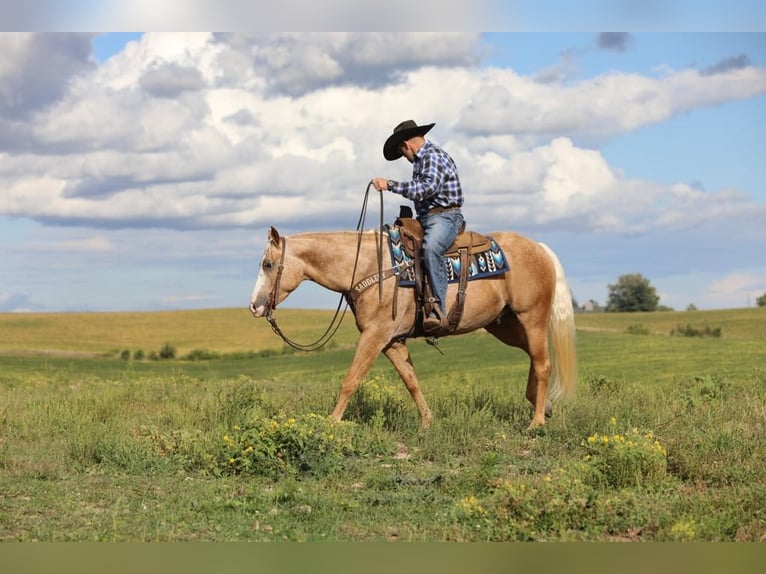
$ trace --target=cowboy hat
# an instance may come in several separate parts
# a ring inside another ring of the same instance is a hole
[[[400,149],[400,144],[404,141],[417,136],[424,136],[436,123],[431,123],[419,127],[414,120],[406,120],[395,127],[391,136],[389,136],[384,145],[383,152],[385,158],[390,161],[396,160],[402,156]]]

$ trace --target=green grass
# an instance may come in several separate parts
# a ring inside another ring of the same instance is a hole
[[[712,328],[720,327],[724,338],[766,340],[766,307],[702,311],[666,312],[608,313],[580,313],[576,315],[577,330],[618,332],[625,333],[631,325],[644,325],[652,334],[669,335],[672,330],[680,325],[690,324],[698,328],[703,328],[707,325]]]
[[[346,332],[334,347],[314,354],[283,353],[281,341],[262,323],[234,310],[160,314],[85,314],[73,321],[84,339],[65,335],[65,315],[0,316],[3,336],[0,367],[0,539],[29,541],[442,540],[552,540],[757,541],[766,538],[766,351],[762,309],[716,312],[578,315],[579,390],[575,400],[556,405],[554,416],[542,431],[526,432],[531,413],[524,397],[527,357],[481,332],[440,342],[448,360],[419,340],[411,343],[413,359],[435,419],[431,431],[420,432],[416,408],[385,358],[378,361],[351,402],[344,422],[335,427],[326,420],[353,354],[353,332]],[[159,350],[167,342],[179,348],[179,356],[198,348],[222,353],[216,360],[122,360],[110,349]],[[320,311],[309,326],[301,311],[282,311],[280,322],[291,337],[308,340],[332,314]],[[721,338],[670,337],[670,330],[679,323],[722,328]],[[641,323],[649,334],[630,334],[628,326]],[[250,339],[237,343],[231,334],[248,330]],[[207,322],[220,323],[215,329],[188,332]],[[151,325],[142,340],[140,325]]]

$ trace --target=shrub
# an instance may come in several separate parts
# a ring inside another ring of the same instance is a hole
[[[585,462],[595,471],[594,476],[598,482],[617,488],[650,484],[665,477],[667,472],[667,451],[651,431],[641,431],[635,427],[623,432],[617,432],[617,421],[613,416],[610,422],[613,432],[604,434],[596,433],[589,436],[582,444],[587,451]]]
[[[562,539],[576,539],[579,534],[586,530],[595,518],[604,499],[597,496],[595,490],[586,478],[591,471],[585,464],[572,464],[543,475],[532,474],[506,477],[493,482],[490,497],[485,501],[477,500],[472,496],[461,499],[455,509],[456,518],[461,522],[470,524],[475,531],[483,527],[488,529],[488,538],[506,541],[521,541]]]
[[[162,430],[156,427],[141,425],[133,434],[150,446],[155,456],[161,459],[171,459],[187,470],[207,470],[211,457],[209,453],[209,441],[199,429],[189,430],[184,429]]]
[[[392,384],[381,377],[375,377],[362,382],[350,400],[347,410],[347,419],[360,423],[366,423],[377,418],[382,419],[385,427],[390,430],[396,427],[401,418],[406,418],[410,403],[405,402],[401,385]]]
[[[717,327],[712,329],[707,325],[703,328],[697,328],[688,323],[685,325],[679,325],[670,331],[671,336],[702,337],[710,337],[719,338],[722,334],[721,328]]]
[[[159,359],[174,359],[176,355],[176,348],[168,343],[165,343],[159,352]]]
[[[637,335],[649,335],[649,329],[641,324],[632,324],[627,327],[627,333]]]
[[[120,358],[123,360],[129,360],[130,358],[130,352],[128,349],[124,349],[120,354]]]
[[[133,357],[134,360],[143,360],[144,358],[144,351],[141,349],[139,349],[134,352]]]
[[[236,474],[265,475],[275,477],[286,474],[304,473],[315,475],[327,474],[340,468],[343,457],[352,452],[352,423],[333,421],[331,417],[312,413],[292,418],[282,415],[272,418],[260,418],[250,423],[234,426],[230,432],[223,436],[220,450],[215,458],[213,472],[219,475]]]
[[[186,360],[192,361],[201,360],[209,360],[218,359],[222,356],[218,352],[206,350],[207,349],[195,349],[183,357]]]
[[[589,376],[586,380],[586,384],[594,394],[602,392],[609,393],[614,393],[619,390],[619,386],[616,381],[603,375],[596,376]]]

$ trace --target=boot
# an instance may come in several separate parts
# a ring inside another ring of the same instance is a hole
[[[435,335],[448,330],[449,324],[447,316],[443,314],[440,307],[436,305],[429,316],[424,319],[423,324],[423,328],[426,334]]]

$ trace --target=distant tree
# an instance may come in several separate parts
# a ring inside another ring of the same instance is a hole
[[[766,307],[766,291],[764,294],[756,299],[756,302],[757,306],[762,307]]]
[[[686,311],[697,311],[698,309],[695,304],[691,303],[687,306]]]
[[[606,311],[616,312],[656,311],[658,307],[659,297],[648,279],[639,274],[626,274],[619,277],[617,283],[608,285],[609,293]]]

